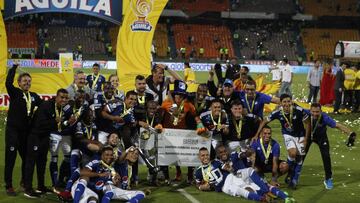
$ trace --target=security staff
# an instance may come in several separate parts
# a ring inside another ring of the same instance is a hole
[[[49,150],[50,132],[63,128],[70,121],[65,121],[63,118],[63,108],[68,102],[68,94],[67,90],[63,89],[59,89],[57,93],[55,98],[44,102],[40,105],[34,116],[28,143],[27,148],[24,183],[25,188],[25,192],[24,194],[26,197],[33,198],[40,196],[40,194],[50,192],[45,186],[45,172],[47,159],[47,155]],[[32,187],[32,181],[35,164],[37,169],[38,189],[37,191],[34,191]]]
[[[6,191],[8,195],[15,196],[16,194],[13,188],[12,181],[12,175],[18,150],[18,152],[22,160],[22,167],[21,165],[22,172],[21,183],[23,183],[23,177],[24,179],[26,145],[29,133],[30,125],[34,111],[40,104],[42,100],[40,98],[36,93],[29,91],[31,84],[31,76],[27,73],[20,74],[17,79],[19,88],[15,87],[13,84],[16,70],[19,66],[15,64],[9,71],[6,80],[6,88],[10,98],[10,104],[7,119],[5,137],[5,166],[4,175]]]

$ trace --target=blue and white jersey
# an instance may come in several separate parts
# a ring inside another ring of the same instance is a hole
[[[293,105],[292,114],[292,119],[291,117],[291,113],[283,113],[282,107],[278,110],[273,111],[268,117],[268,121],[271,121],[277,119],[280,121],[282,128],[282,134],[286,134],[295,137],[301,137],[305,136],[305,130],[303,122],[304,120],[308,119],[308,115],[306,113],[304,109],[299,106],[295,105]]]
[[[217,160],[213,160],[207,165],[203,165],[198,167],[195,172],[195,180],[197,184],[200,184],[205,181],[215,188],[215,191],[220,192],[222,191],[222,188],[226,179],[226,178],[229,173],[225,172],[221,170],[222,166],[221,162]]]
[[[247,109],[248,113],[251,113],[261,118],[263,118],[264,105],[267,104],[271,103],[272,97],[268,95],[258,92],[256,92],[255,97],[255,101],[253,100],[247,99],[246,94],[244,91],[241,91],[240,94],[240,100],[243,105],[243,107]]]
[[[73,109],[72,109],[70,104],[66,104],[68,105],[63,106],[61,110],[61,121],[60,128],[53,132],[50,132],[59,135],[71,135],[73,131],[74,127],[75,126],[70,126],[70,125],[68,122],[68,121],[73,114]]]
[[[103,187],[108,184],[113,184],[112,177],[112,169],[109,168],[103,164],[101,160],[95,159],[85,165],[85,167],[93,172],[100,174],[103,173],[109,173],[109,176],[105,177],[94,177],[89,179],[88,186],[89,188],[95,191],[103,191]]]
[[[132,174],[129,174],[129,166],[126,160],[121,162],[115,162],[114,167],[115,171],[120,175],[121,179],[120,188],[125,190],[128,189],[130,176]]]
[[[309,110],[305,110],[305,111],[311,119],[311,126],[313,137],[313,139],[316,139],[321,137],[326,136],[327,128],[328,125],[331,128],[335,128],[336,126],[336,121],[333,119],[327,114],[323,112],[322,112],[320,117],[318,118],[321,120],[315,119],[313,119]]]
[[[78,122],[76,125],[75,135],[73,144],[72,149],[78,149],[83,153],[88,154],[86,155],[93,156],[95,152],[91,152],[87,147],[88,141],[94,141],[98,140],[98,131],[96,126],[93,122],[91,125],[87,126],[83,123],[82,122]]]
[[[240,153],[235,151],[230,154],[230,159],[232,163],[232,167],[233,167],[235,174],[236,172],[236,171],[250,167],[247,162],[246,158],[242,159],[241,160]]]
[[[263,143],[264,150],[267,150],[269,145],[270,143],[271,147],[271,150],[269,156],[267,160],[267,163],[271,165],[273,162],[273,158],[275,157],[279,158],[280,156],[280,146],[276,140],[271,139],[271,142],[268,144]],[[260,138],[253,142],[250,147],[255,151],[256,155],[256,163],[260,163],[265,164],[266,160],[265,154],[264,153],[260,142]],[[268,153],[267,151],[265,152]]]
[[[104,106],[108,105],[106,104],[121,102],[121,100],[119,98],[115,97],[115,94],[113,98],[108,100],[107,98],[106,100],[104,93],[102,92],[97,92],[94,94],[94,98],[93,105],[95,110],[100,109]]]
[[[126,109],[125,104],[124,102],[118,102],[116,103],[110,103],[105,106],[105,107],[110,114],[114,116],[120,116],[123,118],[124,122],[122,123],[113,122],[112,124],[114,128],[118,130],[118,129],[122,128],[122,126],[126,124],[135,123],[134,108]]]
[[[219,123],[219,118],[213,118],[211,114],[212,114],[210,110],[205,112],[200,115],[201,122],[203,123],[204,127],[208,129],[209,131],[213,131],[214,133],[219,132],[217,128],[220,125],[229,125],[229,122],[228,117],[225,111],[223,110],[222,109],[220,121]]]
[[[94,90],[96,92],[100,92],[102,91],[102,87],[103,83],[107,82],[106,81],[105,77],[103,75],[99,74],[98,77],[92,74],[93,75],[88,75],[86,78],[88,84],[90,89]],[[96,79],[97,78],[98,78],[96,82],[96,84],[94,84],[94,83]]]

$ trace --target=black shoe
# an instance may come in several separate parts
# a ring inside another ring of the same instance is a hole
[[[52,194],[53,192],[54,191],[46,187],[42,187],[35,190],[35,192],[42,194]]]
[[[16,196],[17,195],[13,187],[10,187],[6,189],[6,194],[9,196]]]
[[[348,140],[346,144],[349,148],[350,147],[354,146],[356,135],[356,133],[355,132],[351,132],[348,138]]]
[[[30,191],[25,191],[24,194],[25,197],[32,198],[39,198],[41,195],[41,193],[36,192],[33,190],[28,190]]]

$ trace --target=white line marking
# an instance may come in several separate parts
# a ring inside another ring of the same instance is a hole
[[[178,189],[177,191],[179,192],[184,196],[192,203],[200,203],[200,202],[188,193],[183,189]]]

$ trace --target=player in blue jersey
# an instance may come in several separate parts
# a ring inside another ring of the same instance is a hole
[[[107,140],[107,135],[108,137],[109,133],[114,131],[115,130],[113,126],[112,121],[110,121],[104,117],[102,113],[103,109],[107,106],[111,109],[115,109],[122,104],[122,101],[115,97],[114,94],[115,89],[111,84],[110,82],[105,82],[103,86],[103,92],[99,92],[95,93],[94,98],[93,106],[94,106],[96,118],[95,122],[98,128],[99,134],[99,141],[103,144],[105,144]]]
[[[94,191],[102,195],[101,202],[103,203],[107,203],[114,199],[126,201],[132,203],[138,202],[145,197],[144,193],[140,191],[130,191],[121,189],[117,186],[121,184],[121,177],[115,170],[113,166],[114,157],[113,148],[110,146],[105,146],[102,150],[100,161],[96,159],[88,163],[81,171],[81,178],[73,185],[71,193],[73,194],[74,203],[83,202],[88,202],[89,198],[93,198],[93,201],[99,199],[97,194]]]
[[[255,115],[261,118],[263,118],[264,105],[266,104],[273,103],[279,104],[280,102],[279,98],[270,96],[256,91],[256,85],[255,81],[249,80],[245,85],[245,91],[241,91],[240,94],[240,99],[244,107],[247,111],[247,112]]]
[[[229,116],[229,134],[226,136],[224,136],[226,145],[229,147],[230,151],[234,151],[240,149],[244,153],[249,147],[250,140],[255,136],[257,130],[260,123],[260,119],[256,115],[244,112],[243,104],[238,100],[234,100],[231,104],[231,113]]]
[[[93,74],[87,76],[86,79],[88,85],[90,89],[94,91],[95,92],[101,92],[102,90],[102,86],[106,80],[104,76],[100,74],[100,65],[96,63],[94,64],[93,65]]]
[[[50,171],[50,174],[52,182],[52,188],[53,192],[58,193],[57,187],[64,185],[65,177],[69,178],[70,174],[70,170],[68,170],[70,167],[71,140],[72,128],[76,121],[76,118],[74,114],[72,106],[68,103],[67,99],[67,104],[60,109],[55,111],[57,119],[59,117],[59,121],[57,125],[57,130],[50,132],[50,150],[51,158],[49,167]],[[60,170],[60,177],[58,171],[58,156],[60,147],[64,156],[64,159],[61,165]]]
[[[206,84],[199,84],[196,92],[190,93],[188,93],[187,99],[194,105],[196,112],[198,116],[202,113],[208,111],[209,108],[212,100],[214,99],[214,97],[208,96],[208,88]]]
[[[266,125],[262,130],[259,138],[251,144],[251,148],[255,155],[255,160],[253,164],[256,170],[259,175],[264,176],[264,173],[272,173],[272,178],[270,184],[276,186],[281,186],[278,182],[278,177],[281,175],[286,174],[288,170],[288,166],[286,162],[280,160],[280,146],[277,141],[271,138],[272,129]]]
[[[223,138],[228,135],[229,131],[229,121],[226,113],[225,110],[223,110],[221,102],[219,99],[215,99],[211,101],[210,110],[205,112],[200,115],[200,118],[203,125],[208,132],[208,133],[212,135],[212,138],[211,159],[215,159],[215,150],[216,146],[223,143]]]
[[[325,172],[325,178],[324,182],[325,188],[329,190],[333,188],[332,171],[330,153],[330,146],[329,141],[327,135],[327,126],[331,128],[336,128],[349,135],[347,146],[353,146],[355,141],[356,133],[351,131],[350,129],[338,122],[337,122],[325,113],[321,111],[321,105],[318,103],[312,103],[309,111],[307,111],[311,119],[311,135],[308,139],[306,149],[306,154],[309,150],[312,142],[316,143],[319,147],[322,159]]]
[[[307,139],[310,133],[310,120],[304,109],[303,109],[292,102],[291,96],[284,94],[280,96],[281,105],[280,109],[274,111],[267,117],[269,118],[263,120],[259,127],[257,134],[253,139],[254,142],[259,136],[260,132],[265,125],[270,122],[276,119],[279,120],[282,127],[282,132],[288,154],[288,158],[289,172],[286,181],[291,189],[296,189],[301,171],[305,154],[305,148]]]

